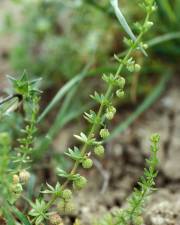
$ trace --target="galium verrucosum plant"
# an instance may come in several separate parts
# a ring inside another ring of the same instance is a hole
[[[144,173],[139,182],[137,188],[134,188],[134,190],[127,201],[128,201],[127,207],[121,209],[117,209],[113,212],[106,215],[100,220],[94,223],[94,225],[140,225],[144,224],[142,215],[145,207],[145,203],[147,202],[149,196],[155,189],[155,179],[158,173],[157,171],[158,159],[157,155],[159,148],[158,144],[159,146],[160,136],[157,134],[153,134],[150,139],[151,143],[150,151],[150,155],[149,159],[146,159],[146,168],[144,169]]]
[[[87,179],[78,173],[79,166],[88,169],[92,167],[93,163],[90,155],[94,154],[101,157],[104,153],[104,148],[102,144],[105,139],[107,139],[110,133],[107,127],[107,121],[112,120],[116,112],[116,110],[112,102],[115,97],[121,98],[124,96],[125,78],[121,76],[122,71],[125,67],[130,72],[140,71],[141,67],[137,64],[135,59],[131,56],[134,51],[143,49],[147,47],[142,41],[143,36],[150,28],[154,24],[149,19],[155,8],[154,0],[145,0],[141,5],[146,13],[144,24],[136,23],[139,33],[135,40],[127,39],[125,41],[128,45],[129,48],[124,58],[114,57],[119,63],[116,74],[104,74],[102,78],[107,87],[105,94],[100,94],[96,92],[90,97],[93,99],[99,104],[99,108],[97,112],[91,110],[84,114],[84,118],[90,123],[90,127],[88,133],[86,134],[82,132],[78,135],[74,135],[77,140],[82,144],[82,148],[75,147],[70,149],[64,154],[74,161],[74,165],[70,172],[67,172],[61,168],[57,168],[57,175],[65,181],[61,184],[58,182],[54,188],[48,184],[48,188],[42,192],[51,196],[48,202],[42,199],[37,199],[35,203],[31,204],[32,208],[29,214],[32,218],[32,222],[38,225],[48,218],[51,208],[57,205],[57,210],[61,214],[70,212],[74,207],[71,201],[72,192],[71,188],[78,190],[84,188],[87,183]]]
[[[9,113],[9,109],[14,108],[13,105],[19,100],[23,100],[23,106],[25,117],[25,128],[21,130],[22,136],[18,140],[18,146],[12,152],[12,147],[8,133],[1,133],[0,136],[5,138],[0,138],[0,143],[2,146],[2,150],[5,151],[6,160],[4,160],[4,166],[0,166],[1,170],[1,177],[5,177],[6,181],[4,186],[2,185],[5,190],[6,188],[6,196],[4,196],[3,200],[11,203],[12,204],[20,197],[23,191],[23,187],[28,181],[30,177],[30,173],[28,172],[29,166],[30,161],[31,163],[31,155],[33,151],[33,147],[34,139],[36,131],[36,117],[38,112],[39,104],[39,90],[35,86],[38,80],[28,81],[27,73],[25,71],[21,77],[22,78],[16,79],[14,77],[8,76],[11,81],[15,94],[7,98],[6,106],[2,105],[1,111],[3,112],[2,117]],[[1,183],[5,181],[1,179]]]

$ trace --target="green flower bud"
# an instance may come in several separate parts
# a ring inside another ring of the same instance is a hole
[[[101,129],[100,132],[100,136],[104,139],[106,139],[110,134],[108,130],[109,129],[103,128],[105,129]]]
[[[87,179],[84,177],[80,176],[80,177],[73,181],[73,187],[76,189],[81,189],[85,187],[87,183]]]
[[[116,112],[116,108],[112,106],[109,106],[106,110],[106,114],[105,115],[108,120],[112,120],[114,116],[114,115]]]
[[[65,208],[64,213],[66,214],[70,214],[74,212],[75,208],[74,204],[72,203],[74,202],[68,202],[65,204]]]
[[[123,89],[126,83],[126,80],[122,77],[121,77],[117,80],[119,88],[122,89]]]
[[[82,163],[82,165],[84,169],[88,169],[92,167],[93,163],[94,162],[90,159],[89,158],[85,159]]]
[[[13,184],[17,184],[21,181],[20,180],[18,175],[13,175]]]
[[[64,213],[65,209],[65,204],[66,204],[64,200],[62,199],[61,199],[57,206],[58,209],[60,213]]]
[[[141,46],[145,49],[149,48],[148,47],[148,44],[144,44]]]
[[[65,189],[62,193],[62,198],[66,200],[67,200],[71,199],[72,195],[72,193],[70,189]]]
[[[117,97],[122,98],[124,97],[125,93],[125,92],[119,89],[119,90],[116,91],[116,93]]]
[[[128,67],[127,68],[129,72],[134,72],[135,69],[134,66],[135,68],[134,64],[130,64],[126,66]]]
[[[153,26],[153,22],[151,21],[147,21],[145,25],[147,29],[149,29]]]
[[[138,216],[138,218],[137,216],[134,222],[135,222],[135,225],[139,225],[144,224],[144,221],[142,216]]]
[[[139,64],[135,64],[134,68],[135,70],[135,72],[139,72],[141,70],[141,66]]]
[[[114,117],[114,113],[112,112],[106,112],[105,116],[108,120],[112,120]]]
[[[27,183],[28,182],[30,177],[30,173],[28,171],[24,170],[20,172],[19,175],[20,181],[23,183]]]
[[[16,194],[20,194],[23,190],[22,185],[19,183],[15,184],[13,184],[12,189],[12,191]]]
[[[102,157],[104,156],[104,147],[101,145],[99,145],[94,148],[94,152],[97,156]]]
[[[154,4],[151,8],[152,12],[156,11],[157,8]]]
[[[72,213],[75,209],[75,208],[74,204],[70,201],[67,202],[63,200],[62,200],[58,203],[57,207],[60,213],[63,214],[68,214]]]
[[[160,135],[155,133],[155,135],[154,133],[151,137],[151,141],[157,143],[160,141]]]

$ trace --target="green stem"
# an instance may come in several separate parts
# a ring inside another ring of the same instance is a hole
[[[119,66],[115,75],[115,77],[118,77],[120,74],[126,62],[134,50],[138,45],[144,33],[144,31],[142,31],[138,36],[136,40],[130,48],[126,55],[123,59]],[[95,124],[93,124],[92,127],[91,127],[87,137],[88,137],[89,140],[95,132],[96,134],[96,132],[99,127],[99,125]],[[48,203],[46,209],[47,210],[52,206],[57,199],[59,197],[55,196],[52,196],[52,197]],[[110,85],[109,85],[106,91],[105,96],[107,99],[111,96],[113,91],[113,87]],[[70,174],[73,175],[75,174],[78,168],[79,164],[80,163],[76,161],[74,164],[73,168],[71,169]],[[104,110],[104,105],[105,104],[101,103],[98,111],[97,116],[99,119],[102,115]],[[82,146],[81,151],[82,155],[86,154],[88,148],[88,144],[86,143]],[[63,183],[62,188],[64,189],[69,184],[69,180],[67,180]],[[148,13],[145,19],[145,24],[148,20],[150,15],[150,13]]]

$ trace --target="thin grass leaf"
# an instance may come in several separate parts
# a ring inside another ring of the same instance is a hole
[[[4,209],[3,212],[3,214],[5,217],[7,225],[16,225],[15,222],[15,221],[12,215],[8,210]]]
[[[180,32],[171,32],[173,33],[169,33],[162,35],[159,36],[150,40],[147,42],[148,46],[148,47],[152,47],[156,45],[160,44],[164,42],[170,41],[176,39],[180,39]]]
[[[133,41],[136,41],[136,37],[132,31],[125,18],[122,13],[120,8],[118,4],[118,0],[110,0],[112,6],[114,10],[116,16],[123,28],[129,36]],[[141,46],[140,49],[143,53],[146,57],[147,55],[147,54],[143,48]]]
[[[158,2],[157,0],[158,7],[159,5],[159,10],[162,10],[164,14],[165,19],[166,18],[170,18],[169,19],[171,22],[172,23],[176,22],[176,17],[175,13],[174,13],[169,1],[167,0],[159,0]]]
[[[14,213],[21,222],[25,225],[31,225],[31,224],[24,214],[19,211],[16,207],[13,207],[11,208]]]
[[[86,76],[87,76],[88,73],[87,73],[92,64],[92,62],[90,62],[83,70],[83,71],[68,82],[61,88],[60,89],[55,96],[51,101],[50,103],[41,114],[38,119],[37,121],[39,122],[42,121],[47,114],[55,107],[64,96],[73,86],[79,82]]]

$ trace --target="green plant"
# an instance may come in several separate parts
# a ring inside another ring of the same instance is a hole
[[[157,175],[157,168],[158,160],[157,155],[158,149],[158,145],[160,138],[158,134],[153,134],[151,137],[151,148],[150,150],[151,154],[149,159],[146,159],[147,166],[144,170],[144,175],[143,175],[138,183],[138,187],[134,189],[133,193],[131,195],[128,200],[128,206],[125,208],[120,209],[116,210],[110,214],[107,214],[102,220],[95,222],[95,225],[110,225],[108,224],[115,225],[139,225],[143,224],[142,212],[143,214],[145,204],[149,196],[155,189],[155,179]]]
[[[124,90],[126,81],[121,75],[124,68],[131,72],[135,72],[141,68],[136,62],[135,58],[131,55],[134,51],[139,50],[143,51],[146,46],[142,41],[143,36],[153,24],[150,20],[150,16],[155,9],[154,0],[145,0],[141,5],[146,13],[144,24],[138,24],[139,34],[134,40],[128,39],[124,39],[129,48],[126,54],[122,59],[116,56],[115,57],[119,65],[115,74],[103,74],[102,79],[106,86],[105,94],[94,93],[91,97],[99,106],[98,112],[91,110],[88,112],[84,113],[84,117],[90,125],[88,133],[86,134],[82,132],[78,135],[73,135],[83,146],[70,148],[64,153],[75,163],[69,173],[61,168],[57,168],[57,174],[64,183],[57,182],[55,186],[47,184],[47,188],[42,190],[40,196],[36,198],[34,202],[25,198],[31,207],[23,214],[12,206],[9,206],[9,203],[14,204],[16,200],[22,197],[23,186],[29,179],[30,175],[28,171],[28,167],[30,163],[30,157],[34,150],[33,146],[36,129],[37,117],[39,101],[39,92],[35,85],[38,80],[28,81],[26,73],[19,79],[11,78],[15,92],[23,97],[23,103],[26,119],[28,123],[22,131],[25,135],[18,140],[20,146],[16,148],[17,154],[13,154],[13,165],[5,164],[6,170],[1,172],[4,178],[8,174],[10,178],[8,182],[10,186],[9,192],[14,194],[14,198],[5,200],[7,207],[6,209],[12,211],[18,217],[20,221],[26,225],[32,224],[39,225],[48,220],[52,224],[59,224],[63,223],[56,213],[67,214],[74,209],[74,205],[72,201],[72,190],[79,190],[84,188],[87,183],[87,179],[78,172],[79,166],[88,169],[92,167],[93,163],[91,156],[93,153],[99,157],[103,156],[104,152],[103,142],[109,137],[110,133],[108,129],[108,122],[114,118],[116,110],[113,104],[114,99],[118,98],[121,99],[125,94]],[[135,190],[130,201],[130,208],[122,213],[118,213],[114,216],[115,224],[128,224],[137,223],[137,219],[143,214],[141,210],[148,194],[153,190],[154,184],[154,178],[156,177],[157,151],[158,135],[153,135],[152,142],[151,156],[148,162],[149,168],[145,170],[145,179],[142,178],[140,183],[141,191]],[[3,151],[5,156],[9,154],[10,142],[2,140]],[[7,170],[10,166],[10,172]]]
[[[23,185],[28,182],[30,175],[27,169],[31,160],[31,156],[33,151],[34,151],[33,147],[34,139],[36,131],[36,117],[38,113],[39,105],[39,96],[38,98],[39,90],[35,86],[38,80],[28,81],[27,74],[25,71],[20,79],[16,79],[9,76],[9,78],[12,82],[13,88],[16,94],[6,99],[3,103],[0,109],[1,113],[2,113],[1,117],[5,116],[17,101],[17,98],[21,100],[23,99],[23,107],[25,114],[25,129],[21,129],[22,136],[18,140],[19,146],[14,149],[16,150],[12,152],[12,148],[10,138],[10,134],[1,132],[1,141],[2,149],[4,157],[1,158],[3,163],[1,170],[1,184],[2,188],[6,191],[6,195],[1,197],[4,197],[3,201],[13,203],[19,198],[23,190]],[[6,104],[4,107],[4,103]]]

